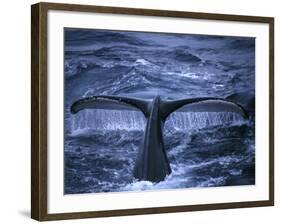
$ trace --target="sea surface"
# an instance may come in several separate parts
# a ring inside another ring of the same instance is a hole
[[[64,151],[64,194],[155,190],[200,187],[210,187],[248,185],[255,185],[255,109],[253,104],[247,105],[242,102],[236,102],[246,107],[250,115],[249,119],[244,119],[238,114],[230,112],[174,112],[167,119],[164,129],[164,142],[172,172],[164,181],[157,183],[146,181],[137,181],[132,174],[139,146],[144,132],[145,118],[141,112],[135,111],[101,110],[87,109],[75,114],[70,114],[70,108],[73,102],[83,97],[97,95],[116,95],[129,96],[150,99],[157,95],[166,98],[174,99],[198,97],[220,97],[225,98],[238,94],[241,99],[254,98],[255,88],[255,39],[248,37],[236,37],[156,33],[115,31],[65,28],[65,37],[64,54],[65,58],[64,73],[65,96],[64,115],[65,136]]]

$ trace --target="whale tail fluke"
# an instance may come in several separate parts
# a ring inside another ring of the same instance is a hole
[[[149,114],[150,104],[151,101],[147,100],[144,100],[130,97],[116,96],[111,96],[107,95],[105,96],[101,95],[99,96],[94,96],[88,97],[78,100],[72,104],[71,109],[71,113],[75,114],[81,110],[86,109],[97,109],[118,110],[129,110],[140,111],[146,116]]]
[[[153,182],[159,182],[164,180],[166,176],[171,173],[171,169],[164,146],[163,135],[163,128],[166,118],[172,113],[177,110],[179,111],[202,112],[234,112],[238,113],[245,118],[248,118],[248,114],[244,108],[238,104],[230,100],[209,97],[173,100],[163,100],[157,95],[152,101],[129,97],[117,96],[93,96],[78,100],[71,105],[71,113],[75,114],[81,110],[86,109],[107,109],[130,110],[139,110],[146,116],[146,126],[142,144],[140,147],[136,161],[134,171],[134,177],[139,180],[147,180]]]
[[[177,110],[183,112],[234,112],[239,114],[244,118],[248,119],[248,114],[246,110],[239,104],[233,101],[220,98],[210,97],[202,97],[200,98],[194,98],[175,100],[170,100],[162,101],[160,107],[162,119],[166,119],[171,113]]]

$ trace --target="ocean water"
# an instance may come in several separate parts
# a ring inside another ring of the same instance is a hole
[[[236,37],[132,32],[65,28],[65,38],[64,53],[65,57],[64,76],[65,93],[64,118],[65,133],[64,152],[64,194],[153,190],[198,187],[211,187],[243,185],[255,185],[255,108],[254,104],[255,94],[255,39],[248,37]],[[145,126],[145,119],[142,113],[137,111],[101,110],[87,109],[75,114],[70,113],[71,104],[80,98],[94,95],[116,95],[129,96],[150,99],[157,95],[166,98],[174,99],[210,96],[215,97],[230,98],[245,107],[251,117],[247,120],[235,113],[229,112],[184,112],[176,111],[169,116],[164,127],[164,142],[172,172],[165,180],[158,183],[154,183],[147,181],[137,181],[132,174],[138,150]]]

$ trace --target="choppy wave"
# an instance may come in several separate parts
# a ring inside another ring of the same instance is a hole
[[[255,184],[255,101],[253,96],[255,91],[255,38],[149,33],[106,31],[102,30],[74,29],[65,29],[65,61],[64,66],[65,90],[65,177],[64,190],[66,194],[121,191],[137,191],[181,188],[244,185]],[[164,125],[164,141],[171,167],[173,172],[163,181],[158,183],[135,180],[132,174],[138,150],[144,131],[145,119],[141,112],[133,111],[85,110],[73,115],[68,111],[73,102],[81,97],[106,94],[113,95],[126,95],[144,98],[151,98],[156,95],[167,98],[177,99],[181,98],[210,96],[215,97],[228,97],[244,106],[250,114],[250,121],[245,120],[235,113],[190,113],[176,112],[171,114]]]

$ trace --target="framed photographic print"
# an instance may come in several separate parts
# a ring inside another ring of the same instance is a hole
[[[32,218],[42,221],[49,220],[161,213],[262,206],[272,206],[274,202],[274,41],[274,19],[270,17],[245,16],[173,11],[48,3],[39,3],[32,6],[32,186]]]

